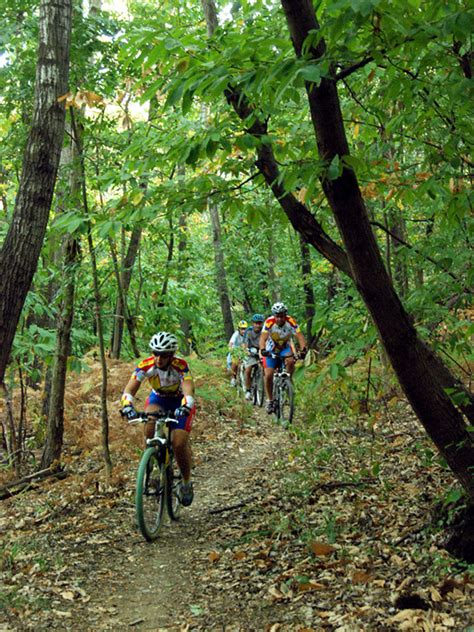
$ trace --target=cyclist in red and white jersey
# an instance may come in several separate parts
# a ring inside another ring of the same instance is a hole
[[[193,498],[193,485],[191,481],[191,449],[189,443],[189,435],[195,413],[194,384],[187,362],[183,359],[174,356],[178,346],[178,340],[174,334],[166,332],[159,332],[151,338],[149,345],[154,354],[138,364],[125,388],[121,399],[122,415],[130,421],[139,417],[133,405],[135,396],[143,382],[147,380],[152,388],[151,392],[145,403],[145,412],[163,412],[175,416],[179,423],[173,426],[171,437],[174,451],[183,479],[181,490],[181,501],[184,506],[191,505]],[[152,438],[154,431],[154,422],[145,423],[145,438]]]
[[[290,375],[293,373],[296,359],[292,347],[292,338],[296,337],[300,349],[298,357],[302,359],[306,354],[306,340],[295,319],[288,315],[288,310],[285,304],[277,301],[272,307],[272,315],[265,321],[260,339],[260,352],[263,359],[265,378],[265,388],[267,399],[266,410],[270,415],[273,411],[273,402],[272,398],[273,388],[273,377],[275,369],[283,362]],[[270,357],[271,354],[277,354],[276,358]]]

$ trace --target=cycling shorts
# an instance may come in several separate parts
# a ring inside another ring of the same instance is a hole
[[[249,356],[244,362],[244,367],[246,368],[251,367],[255,365],[259,364],[260,360],[254,356]]]
[[[292,355],[292,350],[289,344],[288,344],[280,350],[274,350],[271,352],[279,356],[275,358],[269,357],[263,357],[263,364],[265,368],[275,369],[280,366],[283,358]]]
[[[147,399],[145,403],[145,409],[147,409],[149,405],[156,405],[163,409],[167,413],[174,417],[175,410],[183,405],[183,396],[181,395],[173,397],[165,396],[160,395],[154,391],[152,391]],[[184,430],[190,433],[196,410],[194,405],[189,414],[190,415],[177,417],[178,423],[171,426],[173,430],[178,429]]]

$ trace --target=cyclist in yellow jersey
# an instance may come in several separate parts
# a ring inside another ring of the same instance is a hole
[[[241,357],[239,354],[239,349],[244,345],[244,334],[248,326],[247,321],[241,319],[238,324],[238,329],[233,334],[229,341],[229,355],[231,359],[231,373],[232,375],[230,385],[234,388],[237,384],[237,377],[239,366],[241,361]]]
[[[282,361],[291,376],[293,372],[296,358],[292,346],[292,336],[296,337],[300,350],[297,357],[303,359],[306,354],[306,340],[295,319],[288,315],[286,304],[277,301],[272,307],[272,315],[265,321],[260,339],[260,351],[264,367],[264,377],[267,400],[266,409],[270,415],[273,411],[273,377],[275,369]],[[277,354],[276,358],[270,356]]]
[[[140,362],[134,371],[122,394],[121,404],[122,408],[121,413],[130,421],[139,417],[133,405],[134,398],[143,381],[147,380],[153,389],[145,403],[145,412],[165,412],[174,416],[179,423],[173,426],[172,435],[173,448],[183,479],[181,490],[181,501],[184,506],[191,505],[193,498],[193,485],[191,481],[191,449],[189,443],[189,435],[195,413],[194,384],[187,362],[183,359],[175,357],[178,344],[176,335],[166,332],[159,332],[151,338],[149,345],[154,354]],[[146,423],[145,428],[145,438],[152,438],[154,430],[154,423]]]

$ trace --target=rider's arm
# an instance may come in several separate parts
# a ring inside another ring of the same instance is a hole
[[[266,349],[266,344],[269,334],[268,332],[263,331],[261,334],[259,343],[260,351],[260,352]]]
[[[139,389],[141,385],[140,381],[132,377],[126,385],[121,398],[121,406],[123,407],[129,405],[133,405],[134,398]]]
[[[306,340],[304,335],[302,332],[298,332],[296,335],[299,345],[300,350],[306,350],[307,346]]]
[[[186,370],[182,375],[181,383],[181,387],[183,394],[183,403],[190,411],[195,404],[194,393],[194,382],[191,374],[187,367]]]
[[[234,332],[231,337],[229,341],[229,342],[228,346],[230,350],[234,349],[236,337],[236,332]]]
[[[189,379],[184,380],[182,384],[182,388],[184,396],[194,396],[194,384],[193,380],[188,378]]]

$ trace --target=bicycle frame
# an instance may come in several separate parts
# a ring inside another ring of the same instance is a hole
[[[176,520],[180,505],[179,489],[181,478],[173,473],[174,454],[171,440],[172,424],[180,423],[176,419],[158,412],[140,413],[137,419],[128,422],[132,425],[154,421],[155,426],[153,437],[146,439],[146,448],[140,460],[137,475],[135,500],[137,524],[144,538],[149,541],[155,540],[162,522],[164,506],[166,505],[168,514],[171,520]]]
[[[296,357],[293,355],[282,357],[275,353],[271,353],[270,357],[280,360],[279,366],[276,366],[273,377],[273,392],[274,412],[278,421],[282,421],[285,426],[292,422],[294,411],[294,389],[291,376],[285,365],[285,357]],[[289,408],[288,415],[288,419],[286,419],[286,413],[282,412],[285,407],[285,400],[282,396],[286,393],[288,396],[288,404]]]

